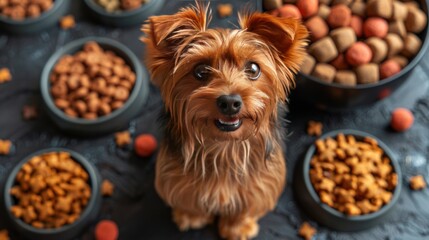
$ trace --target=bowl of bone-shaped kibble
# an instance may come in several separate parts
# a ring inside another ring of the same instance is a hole
[[[300,19],[310,32],[309,41],[307,49],[308,54],[305,59],[297,78],[297,87],[293,94],[299,99],[325,109],[344,110],[355,107],[369,105],[390,95],[410,77],[412,71],[426,53],[428,46],[428,5],[426,0],[325,0],[289,0],[278,8],[274,5],[266,5],[274,9],[269,12],[279,17]],[[269,2],[273,0],[264,0]]]
[[[77,152],[71,150],[59,148],[52,148],[39,151],[25,158],[12,169],[6,181],[3,194],[5,216],[9,221],[10,226],[19,237],[25,239],[42,239],[47,240],[72,239],[81,233],[96,218],[100,208],[101,201],[100,184],[101,178],[96,168],[90,162]]]
[[[294,188],[296,199],[306,213],[321,224],[336,230],[345,231],[357,231],[373,227],[389,219],[400,196],[402,179],[399,165],[390,149],[376,137],[364,132],[353,130],[340,130],[330,132],[315,141],[308,150],[301,164],[299,164],[294,178]]]
[[[164,0],[84,0],[92,15],[95,19],[104,24],[116,27],[131,26],[140,24],[151,15],[155,15],[158,11],[164,4]]]
[[[58,50],[48,61],[43,71],[41,79],[41,92],[47,111],[57,125],[64,130],[76,135],[93,135],[111,132],[127,127],[130,120],[142,110],[147,98],[149,90],[149,75],[138,59],[130,50],[120,43],[113,40],[101,38],[85,38],[73,42]]]
[[[0,0],[0,30],[8,31],[8,32],[20,34],[25,33],[36,33],[57,23],[60,17],[64,15],[68,7],[68,0]]]

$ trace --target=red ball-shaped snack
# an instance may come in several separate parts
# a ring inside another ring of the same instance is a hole
[[[312,41],[316,41],[324,37],[328,34],[329,30],[329,28],[326,23],[322,18],[318,16],[314,16],[306,21],[305,24],[310,33]]]
[[[332,7],[327,19],[328,24],[332,28],[345,27],[350,25],[352,14],[351,10],[345,5],[343,4],[339,4]]]
[[[414,122],[414,118],[413,114],[410,110],[403,108],[397,108],[392,112],[391,121],[391,128],[398,132],[402,132],[409,129],[413,124]]]
[[[353,15],[350,22],[350,26],[354,31],[357,37],[362,37],[363,33],[363,22],[361,17],[354,15]]]
[[[115,240],[118,238],[119,232],[118,227],[115,222],[114,222],[110,220],[102,220],[96,225],[95,230],[95,239],[98,240]]]
[[[393,60],[387,60],[380,65],[380,75],[381,79],[387,78],[400,72],[401,71],[401,67],[398,62],[397,62]]]
[[[137,155],[141,157],[147,157],[153,154],[157,148],[157,142],[156,138],[152,135],[148,134],[142,134],[137,137],[134,142],[134,148]]]
[[[350,46],[346,53],[346,59],[349,64],[354,66],[358,66],[364,64],[369,63],[372,58],[372,52],[369,46],[362,42],[357,42]]]
[[[367,38],[372,37],[376,37],[383,38],[387,35],[388,31],[388,23],[385,19],[378,17],[371,17],[367,19],[366,19],[364,23],[363,28],[364,33]]]
[[[300,12],[303,18],[307,18],[316,14],[317,14],[318,10],[318,0],[298,0],[296,4],[296,5]]]
[[[295,5],[290,4],[286,4],[279,8],[278,7],[279,15],[280,17],[287,18],[291,18],[300,19],[302,18],[301,14],[299,10]]]
[[[334,66],[337,70],[344,70],[349,69],[350,66],[349,65],[345,59],[344,54],[339,54],[335,59],[330,62],[330,64]]]

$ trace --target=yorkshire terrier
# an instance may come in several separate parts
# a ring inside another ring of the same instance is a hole
[[[166,133],[157,157],[155,184],[157,193],[172,209],[173,220],[181,231],[200,228],[213,221],[215,216],[219,216],[219,234],[223,239],[247,239],[255,237],[259,230],[258,220],[275,207],[277,201],[285,186],[286,169],[282,146],[279,106],[285,105],[290,88],[294,86],[294,76],[303,60],[308,32],[298,20],[274,17],[263,13],[239,14],[240,29],[207,29],[211,17],[207,6],[197,3],[195,7],[182,8],[177,14],[151,17],[142,29],[146,36],[141,39],[147,46],[146,63],[151,74],[152,82],[160,89],[167,117]]]

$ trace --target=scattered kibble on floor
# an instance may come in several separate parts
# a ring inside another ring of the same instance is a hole
[[[8,233],[9,232],[5,229],[1,230],[0,231],[0,240],[8,240],[10,239]]]
[[[300,227],[299,232],[299,236],[300,236],[306,240],[311,240],[316,233],[317,232],[315,228],[311,226],[308,222],[304,222]]]
[[[68,15],[63,17],[62,17],[60,21],[60,25],[62,29],[66,30],[69,29],[74,28],[76,24],[74,16],[70,15]]]
[[[5,82],[10,81],[12,80],[12,76],[8,68],[0,68],[0,84]]]
[[[419,175],[411,177],[409,181],[410,187],[413,190],[421,190],[425,188],[426,188],[426,182],[423,176],[422,175]]]
[[[117,225],[114,221],[110,220],[102,220],[96,225],[95,232],[95,239],[98,240],[115,240],[118,238],[119,234],[118,226]]]
[[[115,138],[116,144],[118,147],[124,147],[130,144],[131,142],[131,136],[129,131],[123,131],[115,134]]]
[[[10,140],[0,139],[0,155],[6,155],[10,154],[10,152],[12,144]]]
[[[38,116],[38,111],[36,107],[31,105],[25,105],[22,110],[22,113],[24,120],[32,120],[37,118]]]
[[[233,8],[232,4],[219,4],[217,8],[219,15],[221,18],[225,18],[231,16],[233,12]]]
[[[147,157],[151,156],[156,149],[158,144],[156,139],[153,135],[149,134],[143,134],[138,136],[135,140],[134,147],[136,154],[141,157]]]
[[[323,125],[322,123],[317,121],[312,121],[312,120],[308,122],[307,130],[307,134],[311,136],[321,136],[323,129]]]
[[[106,179],[104,180],[103,180],[101,188],[102,196],[107,197],[109,197],[113,195],[114,189],[115,187],[112,182]]]
[[[405,108],[397,108],[392,112],[391,121],[390,126],[391,124],[392,129],[398,132],[403,132],[411,128],[414,122],[414,118],[413,113],[409,110]]]

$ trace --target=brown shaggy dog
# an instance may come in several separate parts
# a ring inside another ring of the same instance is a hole
[[[286,171],[278,120],[279,106],[284,105],[290,88],[294,85],[294,74],[298,69],[305,54],[307,31],[299,21],[292,19],[281,19],[263,13],[244,14],[240,15],[241,29],[207,29],[210,18],[207,8],[198,3],[195,7],[185,8],[174,15],[151,17],[143,29],[146,35],[143,39],[147,46],[146,62],[151,74],[153,83],[160,88],[166,111],[166,134],[157,158],[155,186],[159,195],[173,210],[173,219],[180,229],[200,228],[213,221],[215,216],[219,216],[219,232],[221,237],[231,239],[245,239],[255,237],[259,231],[257,220],[273,209],[284,187]]]

